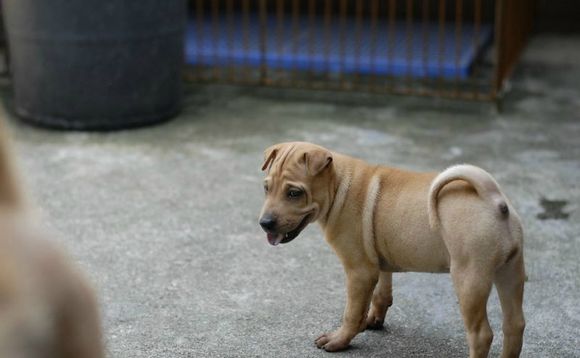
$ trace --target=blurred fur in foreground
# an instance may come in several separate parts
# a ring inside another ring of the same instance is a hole
[[[92,289],[70,261],[55,245],[47,241],[42,230],[34,224],[27,210],[23,194],[19,186],[19,181],[13,168],[2,108],[0,108],[0,358],[100,358],[104,356],[98,307]]]

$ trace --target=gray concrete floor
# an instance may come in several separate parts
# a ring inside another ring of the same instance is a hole
[[[286,91],[206,87],[189,87],[184,112],[171,123],[146,129],[106,134],[61,133],[32,128],[11,120],[23,173],[46,219],[97,286],[102,305],[108,350],[111,357],[325,357],[331,354],[317,350],[312,342],[318,334],[337,328],[346,299],[342,267],[314,225],[292,243],[272,248],[256,223],[263,196],[260,167],[263,149],[273,143],[290,140],[308,140],[377,163],[420,170],[440,170],[454,163],[474,163],[493,173],[522,216],[526,234],[525,252],[529,281],[526,286],[525,309],[527,324],[523,357],[580,357],[580,79],[580,37],[541,37],[533,39],[518,69],[502,113],[497,113],[491,104],[469,104],[403,97],[385,98]],[[458,304],[448,275],[407,273],[394,275],[394,305],[389,312],[385,331],[361,333],[339,357],[462,357],[468,355]],[[492,327],[496,333],[491,355],[498,356],[501,345],[501,314],[495,291],[488,305]],[[545,202],[541,199],[565,201],[563,208]],[[6,82],[1,91],[11,101]]]

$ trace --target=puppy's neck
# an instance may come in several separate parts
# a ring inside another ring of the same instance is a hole
[[[344,164],[343,156],[337,153],[333,153],[333,166],[332,166],[328,184],[329,190],[329,195],[325,203],[321,204],[322,209],[318,221],[324,230],[328,225],[332,225],[335,221],[339,212],[341,211],[345,203],[348,192],[350,189],[354,173],[353,173],[352,168]]]

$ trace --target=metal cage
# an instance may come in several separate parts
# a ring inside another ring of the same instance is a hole
[[[505,81],[510,74],[531,29],[532,2],[524,0],[227,0],[190,0],[190,13],[186,42],[187,77],[192,81],[334,90],[350,90],[440,97],[473,100],[496,100],[501,96]]]

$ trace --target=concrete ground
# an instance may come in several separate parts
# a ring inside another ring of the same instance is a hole
[[[491,104],[470,104],[404,97],[371,97],[358,95],[213,87],[189,87],[184,111],[175,121],[157,127],[107,134],[63,133],[33,128],[11,120],[24,175],[47,221],[54,227],[60,240],[95,282],[102,306],[109,357],[331,357],[312,344],[317,335],[338,327],[346,300],[342,267],[314,224],[291,244],[271,248],[256,221],[263,199],[260,167],[263,149],[275,142],[305,139],[373,162],[420,170],[440,170],[454,163],[474,163],[493,173],[522,216],[526,234],[525,253],[529,281],[526,286],[525,307],[527,322],[523,357],[580,357],[580,65],[580,37],[541,37],[532,39],[507,96],[503,112],[497,113]],[[362,333],[353,340],[351,349],[335,355],[341,357],[463,357],[468,354],[458,304],[448,275],[408,273],[394,275],[394,303],[383,331]],[[501,345],[501,313],[495,291],[488,305],[491,323],[496,334],[491,355],[498,356]],[[5,80],[1,90],[10,105],[9,87]]]

